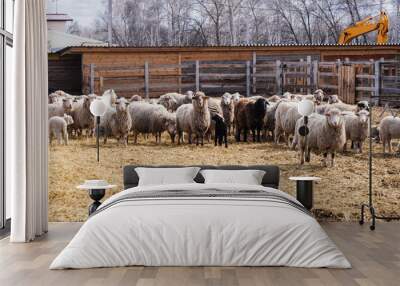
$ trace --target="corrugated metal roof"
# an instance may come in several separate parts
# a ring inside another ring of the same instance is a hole
[[[54,53],[71,46],[80,47],[84,46],[86,47],[90,47],[105,46],[106,44],[105,42],[70,34],[55,30],[48,30],[48,48],[49,52],[53,52]]]
[[[68,53],[72,49],[78,49],[87,48],[88,50],[97,48],[117,50],[131,49],[133,50],[156,49],[165,50],[194,49],[221,48],[221,49],[238,48],[303,48],[307,48],[305,49],[314,48],[350,48],[384,47],[388,48],[395,47],[395,48],[400,47],[400,43],[396,43],[392,43],[380,44],[375,43],[353,44],[348,44],[344,45],[338,44],[243,44],[232,46],[234,45],[218,45],[196,46],[182,45],[184,46],[124,46],[112,45],[111,47],[106,43],[93,45],[84,43],[79,45],[73,45],[67,46],[63,49],[58,52],[63,53]]]
[[[47,13],[49,14],[46,14],[47,17],[47,21],[73,21],[73,19],[69,16],[66,14],[62,14],[54,13],[56,14],[51,13]]]

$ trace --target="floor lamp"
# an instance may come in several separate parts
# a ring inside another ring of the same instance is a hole
[[[380,219],[389,221],[394,220],[399,220],[400,218],[400,217],[397,216],[389,217],[380,216],[376,215],[376,212],[373,203],[372,177],[372,160],[373,156],[372,143],[373,139],[371,135],[372,133],[372,105],[370,105],[369,112],[369,151],[368,155],[369,161],[368,159],[369,165],[368,172],[369,176],[368,189],[368,203],[363,203],[361,206],[361,217],[359,222],[361,226],[362,225],[363,225],[365,221],[364,219],[365,209],[368,209],[370,212],[372,221],[370,226],[370,230],[375,230],[376,220],[376,219]]]
[[[314,104],[312,101],[308,100],[302,100],[299,104],[298,106],[298,110],[299,114],[303,116],[304,120],[304,125],[300,127],[298,131],[300,135],[304,137],[305,145],[305,156],[306,162],[309,162],[310,160],[308,146],[308,140],[307,136],[309,133],[308,122],[308,118],[314,111]]]
[[[103,101],[99,99],[96,99],[91,103],[90,108],[91,113],[95,116],[96,120],[96,137],[97,157],[97,162],[99,162],[99,145],[100,127],[100,117],[104,115],[106,111],[106,106]]]

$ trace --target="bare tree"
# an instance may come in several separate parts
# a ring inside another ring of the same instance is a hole
[[[260,44],[293,43],[298,44],[307,43],[311,44],[320,43],[336,43],[342,30],[369,15],[377,14],[381,2],[390,11],[395,11],[389,16],[393,19],[400,15],[395,8],[400,6],[400,0],[388,0],[384,2],[380,0],[167,0],[163,1],[155,0],[114,0],[113,19],[113,36],[116,44],[123,46],[198,45],[231,45],[255,43]],[[93,28],[81,27],[77,23],[70,27],[70,33],[81,34],[106,41],[107,17],[105,13],[98,16],[96,23]],[[390,40],[398,40],[400,31],[400,20],[394,20],[390,30]],[[374,40],[374,36],[364,36],[360,39],[364,42]],[[389,7],[387,1],[393,2]]]

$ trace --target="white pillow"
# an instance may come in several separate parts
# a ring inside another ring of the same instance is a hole
[[[266,172],[261,170],[221,170],[205,169],[200,172],[204,178],[206,184],[213,183],[233,183],[238,184],[257,185],[262,185],[262,180]]]
[[[192,167],[170,168],[154,168],[138,167],[134,169],[138,175],[139,179],[138,185],[140,186],[157,185],[176,184],[195,183],[194,179],[198,173],[200,169],[199,167]]]

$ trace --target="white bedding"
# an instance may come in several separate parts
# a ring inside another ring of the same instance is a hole
[[[256,190],[284,196],[295,202],[294,198],[278,190],[260,186],[231,184],[197,184],[137,187],[123,191],[109,198],[99,207],[104,209],[88,219],[68,245],[51,264],[50,269],[106,267],[135,265],[158,266],[279,266],[349,268],[350,264],[313,217],[288,204],[259,198],[211,197],[155,198],[123,201],[106,207],[110,203],[134,192],[179,190],[198,191],[206,191],[211,188],[223,191]]]

